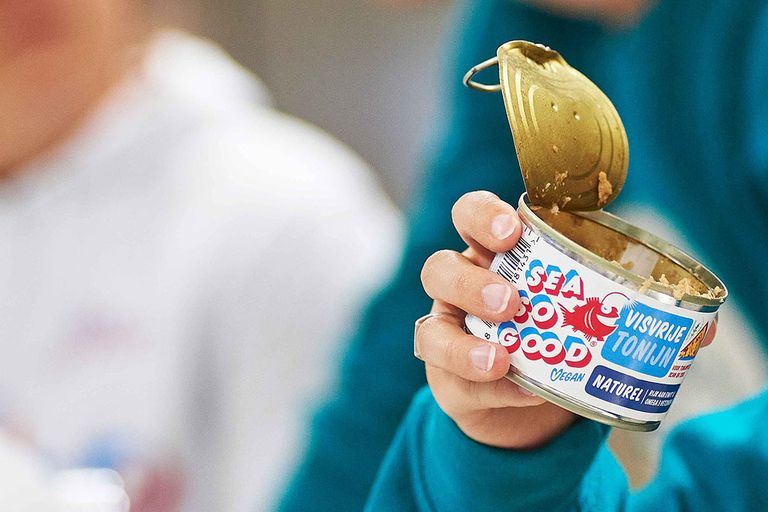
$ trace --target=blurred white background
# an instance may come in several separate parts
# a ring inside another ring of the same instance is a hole
[[[222,0],[201,5],[201,31],[221,44],[240,62],[254,71],[266,83],[281,110],[316,124],[334,135],[357,152],[378,171],[386,190],[401,206],[409,196],[409,191],[422,158],[425,141],[440,118],[437,109],[443,43],[453,3],[445,0],[424,1],[370,0],[315,0],[308,2],[277,0]]]

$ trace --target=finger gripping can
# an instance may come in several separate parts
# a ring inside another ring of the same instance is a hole
[[[672,403],[727,293],[722,282],[701,264],[668,243],[603,211],[570,213],[531,206],[524,194],[520,199],[518,212],[523,225],[522,237],[512,250],[497,255],[490,268],[517,286],[522,303],[515,317],[498,325],[469,315],[465,325],[472,334],[505,347],[511,357],[508,378],[522,387],[579,415],[628,430],[649,431],[657,428]]]

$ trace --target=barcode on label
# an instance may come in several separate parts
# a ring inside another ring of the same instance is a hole
[[[504,253],[497,263],[498,266],[495,271],[510,282],[516,281],[520,276],[522,270],[528,259],[532,246],[530,241],[523,236],[514,248]]]

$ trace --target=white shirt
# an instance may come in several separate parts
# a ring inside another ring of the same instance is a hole
[[[307,404],[324,392],[343,334],[355,326],[363,299],[392,268],[398,249],[401,224],[394,208],[381,193],[366,165],[326,134],[270,108],[264,88],[214,46],[178,33],[164,33],[156,39],[143,64],[102,106],[72,139],[0,188],[0,421],[5,430],[31,441],[54,467],[107,465],[122,473],[129,491],[148,479],[186,485],[186,510],[238,511],[263,509],[293,461]]]

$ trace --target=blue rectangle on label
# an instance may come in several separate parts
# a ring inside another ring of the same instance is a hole
[[[605,341],[601,353],[603,358],[620,366],[648,375],[659,377],[667,375],[675,360],[680,349],[688,334],[693,323],[692,319],[658,310],[639,302],[633,302],[622,309],[614,331]]]
[[[585,389],[587,393],[604,401],[619,405],[633,410],[650,413],[663,413],[668,410],[680,386],[679,384],[673,385],[644,381],[603,366],[597,366],[589,377]]]

